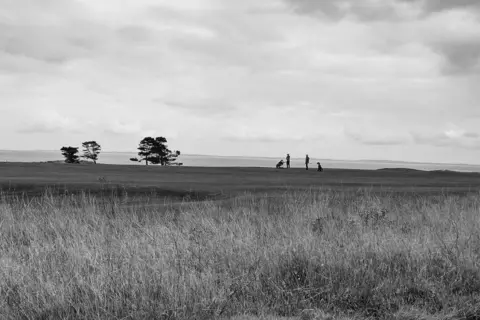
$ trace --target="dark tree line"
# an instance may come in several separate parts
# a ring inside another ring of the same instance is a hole
[[[132,158],[129,160],[136,162],[141,162],[145,161],[145,165],[151,164],[155,164],[163,166],[167,166],[173,164],[181,154],[181,152],[177,150],[173,151],[168,148],[167,143],[167,139],[164,137],[145,137],[140,142],[138,148],[138,158]],[[95,141],[87,141],[82,143],[82,158],[93,161],[96,164],[99,155],[101,151],[101,146]],[[79,148],[70,146],[68,147],[62,147],[61,150],[62,154],[65,158],[66,163],[80,163],[80,156],[78,156]]]
[[[167,145],[167,139],[164,137],[146,137],[141,140],[138,149],[139,150],[138,154],[139,158],[132,158],[129,160],[136,162],[141,162],[145,161],[145,165],[152,164],[160,164],[161,166],[165,166],[173,164],[177,159],[180,156],[181,152],[177,150],[175,151],[170,150]]]
[[[61,150],[62,154],[65,158],[65,162],[68,163],[79,163],[79,156],[77,155],[78,151],[78,147],[74,147],[68,146],[70,147],[62,147]]]
[[[95,164],[98,159],[98,156],[101,151],[101,146],[95,141],[87,141],[82,143],[83,153],[81,157],[88,160],[92,160]],[[74,147],[68,146],[70,147],[62,147],[61,150],[62,154],[65,158],[65,163],[79,163],[80,161],[78,154],[78,147]]]

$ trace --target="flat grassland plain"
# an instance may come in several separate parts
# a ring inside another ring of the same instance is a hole
[[[0,169],[0,319],[358,319],[480,319],[480,175],[475,173],[429,172],[406,170],[328,170],[320,174],[314,169],[218,168],[96,165],[71,165],[44,163],[3,163]]]

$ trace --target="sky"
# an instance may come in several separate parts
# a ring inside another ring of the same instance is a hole
[[[478,0],[178,0],[0,0],[0,149],[21,150],[57,150],[64,146],[80,146],[83,141],[97,140],[105,151],[134,151],[144,136],[165,136],[169,147],[187,154],[198,154],[281,157],[288,153],[293,157],[310,156],[333,159],[375,159],[410,161],[480,163],[480,4]]]

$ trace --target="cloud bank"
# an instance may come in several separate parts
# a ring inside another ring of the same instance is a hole
[[[425,161],[479,162],[478,121],[480,117],[480,3],[473,0],[340,0],[336,1],[278,0],[228,2],[217,0],[187,0],[175,2],[163,0],[124,0],[120,6],[116,1],[70,0],[6,0],[0,7],[0,133],[10,138],[1,140],[0,149],[54,149],[92,139],[101,142],[105,150],[133,150],[144,135],[162,135],[170,138],[169,143],[185,153],[231,155],[278,156],[286,153],[345,159],[374,158]]]

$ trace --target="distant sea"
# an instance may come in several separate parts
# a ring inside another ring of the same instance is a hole
[[[336,168],[372,170],[384,168],[408,168],[422,170],[447,170],[469,172],[480,172],[480,165],[458,164],[422,163],[418,162],[403,162],[372,160],[342,160],[322,159],[310,158],[311,167],[316,167],[316,162],[320,161],[324,168]],[[178,160],[185,166],[228,167],[273,167],[281,158],[227,156],[193,155],[184,154],[180,156]],[[0,150],[0,162],[35,162],[58,161],[62,160],[61,154],[57,151],[14,151]],[[133,152],[101,152],[98,163],[108,164],[129,165],[142,165],[128,160],[137,155]],[[303,159],[291,159],[291,167],[303,167]]]

